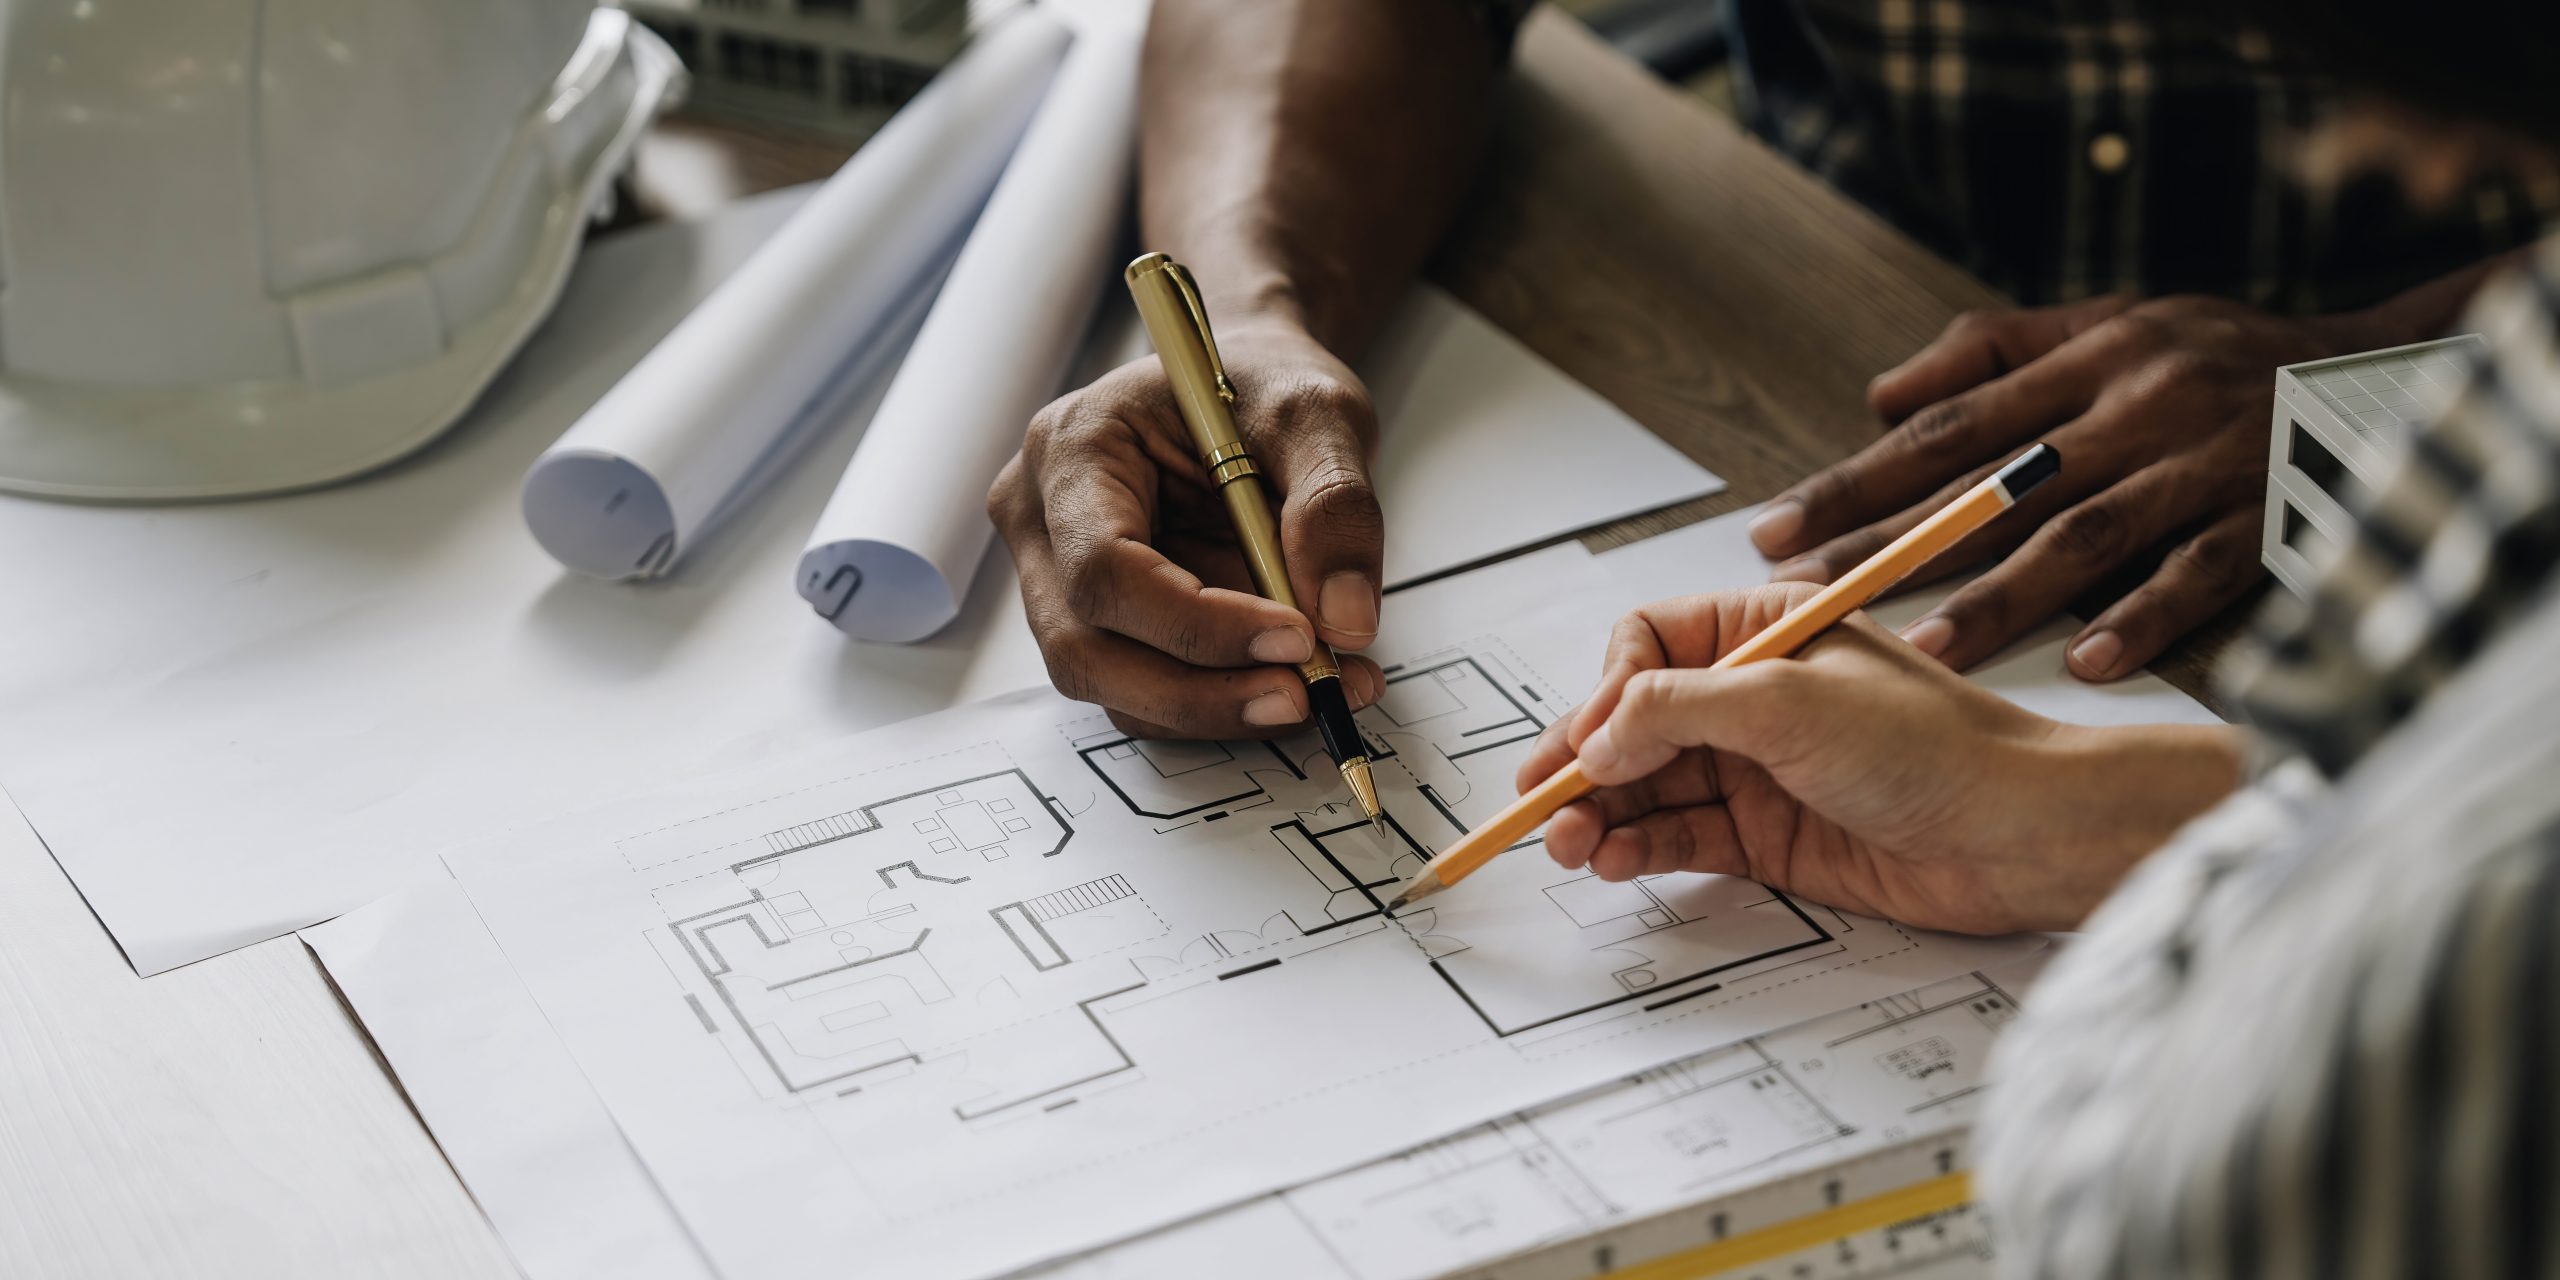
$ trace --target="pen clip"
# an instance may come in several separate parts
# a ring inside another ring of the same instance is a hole
[[[1168,260],[1164,269],[1182,295],[1186,307],[1194,322],[1207,354],[1213,376],[1221,399],[1232,406],[1237,396],[1224,370],[1222,361],[1194,281],[1186,267]]]

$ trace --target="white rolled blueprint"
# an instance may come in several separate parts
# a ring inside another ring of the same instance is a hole
[[[811,197],[802,211],[537,460],[524,481],[521,508],[541,547],[571,570],[613,580],[662,575],[718,520],[765,460],[792,438],[842,369],[947,265],[1030,121],[1071,39],[1068,28],[1039,9],[1026,9],[984,33]]]
[[[930,636],[955,618],[993,535],[983,498],[1038,408],[1056,394],[1115,266],[1109,249],[1126,203],[1134,135],[1137,35],[1099,23],[1081,34],[968,239],[813,534],[797,570],[799,591],[823,617],[857,639],[909,642]]]

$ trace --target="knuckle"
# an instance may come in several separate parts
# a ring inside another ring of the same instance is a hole
[[[1117,603],[1118,595],[1107,557],[1094,548],[1076,546],[1061,549],[1061,559],[1064,564],[1064,587],[1069,610],[1078,617],[1090,621],[1104,617]]]
[[[1776,598],[1783,610],[1791,610],[1800,606],[1826,588],[1821,584],[1798,581],[1769,584],[1759,589],[1769,592]]]
[[[1995,629],[2004,628],[2014,609],[2013,593],[2007,583],[1987,574],[1949,598],[1940,611],[1956,620],[1959,640],[1985,626]]]
[[[2262,569],[2255,557],[2246,553],[2248,545],[2236,534],[2217,529],[2179,545],[2170,552],[2165,562],[2171,568],[2218,593],[2237,591],[2252,583]]]
[[[1328,534],[1365,539],[1383,533],[1383,513],[1366,472],[1336,457],[1319,464],[1306,476],[1299,504],[1308,517]]]
[[[2175,327],[2172,321],[2150,308],[2138,306],[2117,313],[2100,322],[2093,330],[2094,335],[2110,346],[2138,350],[2152,350],[2165,346],[2174,335]]]
[[[1336,424],[1350,428],[1356,438],[1366,439],[1374,412],[1366,389],[1355,382],[1323,374],[1312,373],[1293,380],[1279,392],[1272,405],[1274,417],[1296,429],[1315,423]]]
[[[1799,702],[1812,691],[1812,682],[1820,675],[1811,664],[1803,662],[1762,662],[1736,670],[1731,681],[1732,690],[1746,703],[1764,702],[1782,705]]]
[[[1810,512],[1829,508],[1858,509],[1864,490],[1864,473],[1856,457],[1814,473],[1797,486],[1793,494]]]
[[[1886,541],[1881,533],[1863,530],[1835,540],[1804,557],[1821,566],[1823,571],[1822,584],[1828,584],[1865,561]]]
[[[1726,675],[1717,716],[1764,750],[1771,746],[1771,733],[1815,711],[1819,674],[1807,662],[1763,662],[1735,669]]]
[[[1010,534],[1024,508],[1027,488],[1025,455],[1018,452],[1004,466],[988,490],[984,508],[993,524]]]
[[[1671,685],[1663,669],[1649,669],[1635,673],[1629,678],[1620,696],[1620,707],[1633,723],[1640,726],[1652,723],[1662,711],[1671,691]]]
[[[1197,610],[1185,609],[1167,621],[1168,652],[1188,663],[1205,666],[1217,656],[1211,652],[1211,634]]]
[[[1072,393],[1052,401],[1034,414],[1025,428],[1025,451],[1037,448],[1056,436],[1062,426],[1072,415],[1072,408],[1080,393]]]
[[[1088,643],[1073,635],[1054,635],[1044,639],[1042,646],[1043,661],[1052,684],[1061,695],[1072,701],[1098,703],[1105,701],[1094,673],[1094,655]]]
[[[2151,389],[2199,384],[2212,378],[2218,371],[2216,361],[2205,352],[2189,346],[2181,345],[2161,350],[2148,361],[2149,385]]]
[[[2082,562],[2114,561],[2123,552],[2127,531],[2125,524],[2111,507],[2099,502],[2084,502],[2060,514],[2047,527],[2045,536],[2051,548],[2060,555]]]
[[[1923,453],[1943,453],[1961,446],[1973,435],[1974,417],[1966,400],[1959,398],[1936,403],[1912,415],[1903,425],[1902,430],[1909,445]]]
[[[1951,320],[1944,331],[1946,335],[1953,337],[1972,337],[1984,335],[1997,328],[2004,313],[1994,309],[1975,308],[1962,311]]]

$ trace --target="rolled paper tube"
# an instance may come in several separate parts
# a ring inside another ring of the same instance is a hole
[[[954,619],[993,537],[984,497],[1038,409],[1056,395],[1117,265],[1110,250],[1127,202],[1135,138],[1137,34],[1098,24],[1082,32],[972,231],[813,532],[797,570],[797,588],[821,617],[858,639],[906,642],[928,637]]]
[[[611,579],[650,578],[665,572],[693,547],[774,452],[792,438],[832,383],[943,272],[1006,165],[1072,40],[1068,29],[1041,9],[1024,9],[982,34],[817,191],[793,220],[676,328],[535,462],[522,487],[522,509],[530,531],[547,552],[573,571]]]

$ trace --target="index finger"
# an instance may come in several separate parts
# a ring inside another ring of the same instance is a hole
[[[1544,730],[1517,772],[1517,783],[1524,792],[1574,758],[1586,738],[1612,715],[1630,680],[1643,672],[1667,667],[1705,667],[1819,591],[1814,584],[1784,583],[1733,591],[1703,593],[1649,603],[1630,611],[1614,625],[1600,678],[1590,696]]]
[[[2101,379],[2094,357],[2065,349],[1952,397],[1928,405],[1852,457],[1816,473],[1779,494],[1752,522],[1749,535],[1762,555],[1782,559],[1800,555],[1853,530],[1894,515],[1927,498],[1945,484],[2082,413],[2096,398]]]
[[[1082,435],[1052,442],[1044,452],[1037,480],[1054,568],[1070,611],[1086,623],[1120,634],[1195,666],[1227,668],[1304,660],[1312,649],[1312,625],[1296,611],[1249,593],[1207,586],[1152,545],[1152,465],[1109,444],[1106,428],[1091,428]]]
[[[2086,328],[2133,305],[2130,296],[2112,295],[2067,305],[2004,311],[1972,311],[1958,316],[1941,334],[1907,360],[1873,379],[1868,387],[1868,404],[1887,424],[1898,424],[1919,410],[2042,358]]]

